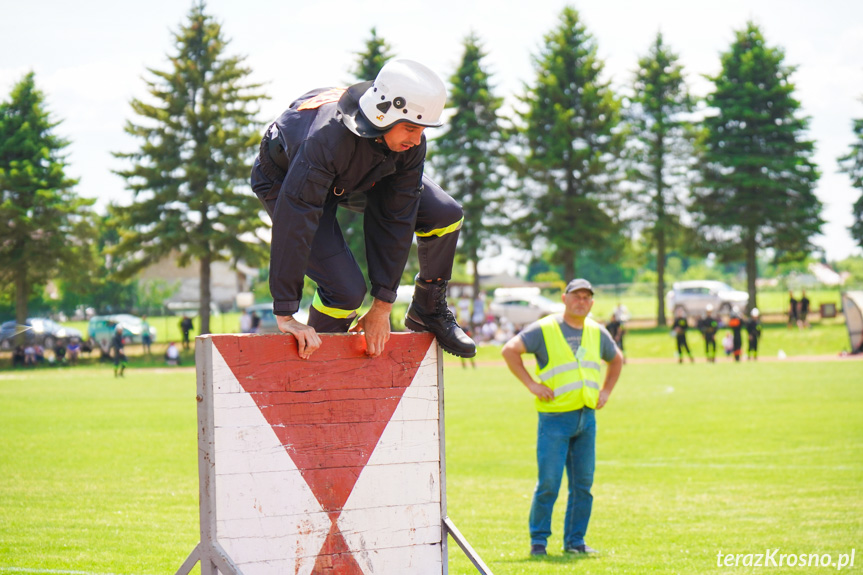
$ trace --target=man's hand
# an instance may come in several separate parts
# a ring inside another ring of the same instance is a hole
[[[369,311],[359,318],[355,326],[350,329],[351,332],[355,333],[364,332],[367,347],[366,352],[370,357],[378,357],[383,353],[386,344],[390,337],[390,316],[392,304],[375,299]]]
[[[541,383],[534,382],[527,386],[530,392],[532,393],[542,401],[546,402],[550,401],[554,399],[554,391],[547,386]]]
[[[597,403],[596,409],[598,410],[604,407],[608,400],[611,392],[604,389],[600,391]]]
[[[280,331],[294,335],[298,343],[298,353],[301,359],[307,359],[322,345],[322,340],[314,328],[298,321],[291,316],[286,316],[276,315],[277,324]]]

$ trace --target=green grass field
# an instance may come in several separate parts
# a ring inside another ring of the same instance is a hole
[[[445,362],[448,513],[496,574],[625,573],[761,573],[760,569],[717,567],[717,553],[759,553],[779,547],[782,553],[844,554],[860,546],[863,533],[863,362],[852,360],[703,364],[629,363],[607,409],[600,412],[594,511],[587,542],[602,551],[601,558],[565,558],[560,551],[563,509],[559,499],[548,559],[528,558],[527,516],[535,477],[534,450],[536,418],[529,395],[498,361],[497,349],[485,348],[477,369],[463,369],[456,359]],[[116,379],[107,365],[71,368],[3,371],[0,380],[0,572],[173,574],[198,541],[195,374],[189,370],[128,369],[126,378]],[[450,573],[476,572],[457,546],[450,544]],[[798,568],[765,568],[771,573],[809,571]],[[858,549],[854,571],[863,566],[863,549]]]

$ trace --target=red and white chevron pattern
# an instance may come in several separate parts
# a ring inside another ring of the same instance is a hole
[[[337,575],[442,574],[440,449],[437,354],[429,334],[394,334],[383,357],[371,359],[364,355],[362,336],[325,336],[324,345],[307,362],[297,357],[295,339],[287,336],[212,336],[214,346],[212,372],[216,504],[217,540],[245,575]]]

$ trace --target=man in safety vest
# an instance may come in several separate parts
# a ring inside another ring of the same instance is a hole
[[[532,555],[546,555],[547,540],[551,533],[552,510],[559,491],[564,469],[567,473],[569,490],[563,540],[565,552],[582,554],[597,553],[584,542],[592,507],[592,487],[595,465],[596,411],[605,405],[619,377],[623,363],[623,356],[606,329],[588,317],[593,304],[593,288],[586,279],[575,279],[569,283],[562,298],[566,308],[563,315],[548,316],[530,325],[504,345],[502,354],[510,370],[536,397],[536,406],[539,412],[537,447],[538,479],[531,508],[529,521]],[[536,356],[538,383],[527,371],[522,358],[526,352]],[[600,386],[602,360],[608,363],[604,381]]]
[[[439,127],[446,100],[445,84],[431,69],[411,60],[390,60],[375,79],[345,88],[323,88],[310,91],[293,102],[266,130],[251,175],[251,186],[273,221],[269,283],[279,329],[297,337],[299,356],[306,359],[322,344],[317,332],[346,332],[356,320],[352,331],[364,331],[369,356],[380,356],[390,336],[390,313],[413,240],[416,234],[420,269],[404,324],[413,331],[431,331],[446,352],[468,358],[476,354],[475,342],[461,329],[447,306],[446,295],[463,215],[461,206],[423,173],[426,150],[425,127]],[[362,212],[372,306],[362,317],[356,317],[366,295],[366,282],[342,234],[335,214],[339,207]],[[296,319],[306,274],[318,284],[306,325]]]

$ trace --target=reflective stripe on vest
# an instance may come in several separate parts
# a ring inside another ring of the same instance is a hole
[[[538,378],[555,392],[555,399],[546,403],[537,398],[536,405],[538,410],[544,412],[558,412],[578,410],[584,407],[595,408],[598,402],[601,364],[601,333],[599,325],[592,320],[586,318],[582,334],[582,339],[577,358],[564,336],[559,324],[560,315],[543,318],[540,322],[549,360],[547,365],[542,369],[537,368]]]

